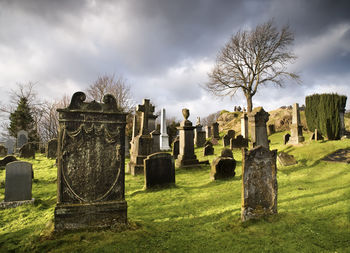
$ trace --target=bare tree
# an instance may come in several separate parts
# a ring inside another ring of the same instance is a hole
[[[91,85],[87,91],[87,95],[89,99],[95,100],[102,103],[103,96],[108,93],[114,95],[117,101],[117,103],[120,109],[125,112],[131,112],[134,105],[132,99],[129,85],[127,85],[126,80],[121,76],[116,79],[115,75],[110,76],[105,74],[106,75],[99,76],[95,82]]]
[[[282,87],[284,78],[290,78],[295,81],[299,82],[299,76],[295,73],[287,72],[287,64],[293,62],[297,57],[288,49],[294,40],[294,35],[290,30],[288,25],[282,27],[279,32],[272,19],[264,24],[258,25],[253,31],[239,31],[231,37],[227,44],[219,51],[214,68],[208,75],[209,79],[205,86],[207,90],[218,96],[234,96],[238,90],[241,90],[245,96],[247,101],[247,111],[251,112],[253,107],[252,98],[256,93],[260,85],[270,83],[274,84]]]

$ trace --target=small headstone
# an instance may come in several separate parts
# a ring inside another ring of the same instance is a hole
[[[5,146],[7,149],[7,154],[10,155],[14,153],[15,146],[15,142],[11,139],[8,139],[7,141],[6,139]]]
[[[148,156],[144,161],[145,175],[145,188],[151,188],[159,185],[175,183],[175,170],[174,159],[172,155],[168,153],[163,152],[159,152]]]
[[[173,142],[172,145],[172,152],[174,159],[178,159],[177,158],[179,154],[179,136],[176,136],[176,137]]]
[[[211,136],[211,126],[205,126],[206,138],[210,138]]]
[[[261,146],[257,146],[251,150],[243,149],[242,158],[242,204],[241,217],[243,222],[252,219],[257,219],[263,216],[277,213],[277,169],[276,162],[277,150],[270,151],[268,148]]]
[[[18,149],[22,147],[24,144],[28,143],[28,132],[24,130],[20,130],[17,134],[17,147]]]
[[[1,156],[6,156],[8,154],[8,150],[7,149],[4,145],[0,145],[0,156],[3,157]]]
[[[1,160],[0,161],[0,167],[5,167],[8,163],[12,162],[17,161],[16,157],[12,155],[9,155],[5,157]]]
[[[48,141],[46,150],[47,148],[46,154],[47,158],[54,159],[56,159],[57,155],[57,153],[58,143],[57,138],[55,138]]]
[[[210,144],[212,145],[208,144],[206,145],[205,146],[203,151],[203,155],[205,156],[212,155],[214,154],[214,149],[212,144]]]
[[[297,162],[293,155],[290,155],[284,152],[280,152],[277,156],[277,159],[282,166],[289,166],[297,164]]]
[[[283,136],[283,140],[285,145],[287,144],[290,138],[290,134],[288,133]]]
[[[19,150],[19,157],[24,158],[30,158],[35,159],[35,145],[32,143],[31,142],[24,144]]]
[[[211,167],[210,178],[213,180],[231,178],[235,176],[236,161],[233,157],[232,151],[229,149],[223,149],[221,153],[221,156],[215,159],[212,163]]]
[[[234,138],[235,136],[235,131],[233,130],[229,130],[227,134],[225,136],[224,134],[223,141],[223,146],[225,147],[230,145],[230,140]]]
[[[275,133],[276,132],[275,127],[275,125],[273,124],[269,124],[268,127],[267,131],[268,129],[268,135],[271,135]]]
[[[221,157],[228,157],[233,158],[233,153],[231,149],[225,148],[221,151]]]
[[[32,164],[27,162],[16,161],[7,164],[6,167],[5,190],[5,202],[19,201],[30,200],[32,199]]]
[[[230,140],[230,149],[239,148],[239,149],[242,148],[248,147],[248,139],[243,138],[243,136],[242,135],[238,135],[237,137]]]

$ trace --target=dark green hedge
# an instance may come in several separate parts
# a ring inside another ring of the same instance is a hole
[[[306,104],[305,113],[306,119],[309,131],[313,131],[317,129],[330,140],[340,139],[340,122],[339,111],[345,111],[345,108],[347,97],[342,95],[334,94],[314,94],[305,98],[305,106]]]

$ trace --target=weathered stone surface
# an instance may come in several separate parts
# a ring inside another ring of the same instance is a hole
[[[57,153],[58,143],[57,138],[55,138],[48,141],[46,151],[47,149],[46,154],[47,158],[54,159],[56,159],[57,155]]]
[[[220,139],[219,132],[219,123],[216,122],[212,124],[212,134],[213,138],[218,139]]]
[[[277,159],[282,166],[289,166],[297,164],[297,162],[293,155],[290,155],[284,152],[280,152],[277,156]]]
[[[5,147],[7,148],[7,154],[10,155],[14,153],[15,147],[15,142],[11,139],[7,139],[5,143]]]
[[[8,152],[6,147],[2,145],[0,145],[0,156],[6,156]]]
[[[169,145],[169,137],[167,133],[166,118],[166,113],[165,108],[162,108],[161,113],[161,120],[160,133],[161,131],[160,140],[160,150],[163,151],[167,151],[171,149]]]
[[[87,228],[109,228],[127,223],[127,204],[125,200],[125,153],[125,136],[126,114],[119,111],[117,106],[116,99],[111,95],[105,95],[101,104],[95,101],[88,103],[84,102],[86,97],[84,93],[78,92],[73,95],[70,105],[64,109],[58,109],[59,115],[58,160],[58,175],[57,204],[55,210],[55,231],[72,230]]]
[[[247,113],[243,113],[241,119],[241,135],[246,139],[248,139],[248,118]]]
[[[283,140],[285,145],[287,144],[290,138],[290,134],[288,133],[283,136]]]
[[[243,148],[242,157],[242,208],[241,215],[242,221],[253,219],[257,219],[263,216],[277,213],[277,169],[276,162],[277,150],[270,151],[269,149],[262,146],[258,146],[249,151]]]
[[[32,200],[32,164],[27,162],[17,161],[7,163],[6,167],[5,190],[5,197],[4,201],[7,202],[17,201]]]
[[[192,122],[188,120],[189,114],[189,110],[185,108],[185,109],[182,110],[184,118],[184,120],[180,123],[180,127],[178,127],[180,139],[179,140],[179,154],[176,160],[176,166],[179,167],[186,167],[200,164],[194,152],[194,134],[193,130],[196,127],[192,126]]]
[[[310,139],[311,140],[316,140],[314,141],[324,140],[324,139],[321,133],[320,134],[316,128],[314,132],[311,136]]]
[[[250,114],[249,112],[248,119],[250,124],[251,130],[250,129],[251,134],[251,138],[253,147],[255,147],[261,145],[267,148],[269,148],[269,144],[267,135],[266,122],[268,121],[269,117],[269,113],[265,112],[263,108],[261,107],[256,107]]]
[[[291,128],[291,136],[288,142],[288,144],[298,144],[304,141],[304,138],[302,132],[302,127],[300,119],[300,115],[298,103],[297,103],[293,104],[293,105],[292,124],[290,128]]]
[[[18,149],[22,147],[22,146],[28,142],[28,132],[24,130],[20,130],[17,134],[17,147]]]
[[[174,159],[178,159],[177,158],[179,154],[179,136],[176,136],[172,144],[172,152]]]
[[[231,149],[225,148],[221,151],[221,157],[226,157],[233,158],[233,153]]]
[[[245,139],[242,135],[238,135],[237,137],[230,140],[230,149],[239,148],[239,149],[242,148],[248,147],[248,139]]]
[[[235,175],[236,162],[234,158],[232,157],[217,157],[212,163],[211,167],[210,178],[213,180],[222,179],[233,178]]]
[[[206,134],[206,132],[204,131],[198,131],[197,130],[195,139],[194,142],[195,140],[195,145],[198,147],[203,147],[206,140],[205,136]]]
[[[151,137],[153,141],[152,149],[152,153],[155,153],[160,152],[160,132],[157,130],[153,130],[151,133]]]
[[[203,153],[204,156],[212,155],[214,154],[214,150],[213,145],[211,145],[207,144],[204,148]]]
[[[144,161],[145,173],[145,188],[151,188],[159,185],[175,183],[175,167],[174,160],[173,156],[168,153],[163,152],[159,152],[148,156]]]
[[[30,158],[35,159],[35,144],[34,144],[30,142],[27,143],[23,145],[22,146],[19,150],[19,157],[24,158]]]
[[[16,157],[12,155],[7,155],[9,156],[5,156],[1,161],[0,159],[0,167],[4,167],[5,166],[9,163],[12,162],[17,161]]]

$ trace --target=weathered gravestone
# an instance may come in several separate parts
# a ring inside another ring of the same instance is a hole
[[[320,140],[324,140],[323,136],[321,136],[323,135],[319,133],[317,129],[315,129],[314,133],[311,135],[310,140],[314,140],[316,141]]]
[[[229,130],[227,134],[225,136],[224,134],[223,141],[223,146],[225,147],[230,145],[230,140],[234,138],[235,136],[235,131],[233,130]]]
[[[15,147],[15,141],[11,139],[7,139],[5,143],[5,147],[7,148],[7,154],[10,155],[14,153]]]
[[[211,136],[211,127],[209,126],[205,126],[206,138],[210,138]]]
[[[23,145],[22,146],[19,150],[19,157],[24,158],[30,158],[35,159],[35,144],[31,142],[29,142]]]
[[[160,138],[160,150],[163,151],[167,151],[171,149],[169,145],[169,137],[167,133],[166,118],[166,113],[165,108],[162,108],[161,115],[161,120],[160,133],[161,131]]]
[[[20,130],[17,134],[17,147],[18,149],[22,147],[24,144],[28,143],[28,132],[24,130]]]
[[[210,141],[206,141],[205,144],[204,151],[203,149],[203,154],[204,156],[213,155],[214,153],[214,149],[213,145]]]
[[[290,138],[290,134],[288,133],[283,136],[283,140],[285,145],[287,144]]]
[[[291,129],[291,136],[289,140],[288,144],[298,144],[304,141],[304,138],[302,132],[302,127],[300,119],[300,115],[298,103],[295,103],[293,106],[292,122]]]
[[[7,202],[19,201],[32,200],[32,164],[27,162],[17,161],[7,163],[6,167],[5,190],[5,197],[4,201]]]
[[[133,175],[144,174],[144,165],[143,161],[146,157],[152,153],[153,144],[153,140],[151,136],[149,127],[153,127],[154,123],[150,124],[148,119],[153,119],[154,106],[151,104],[149,99],[144,99],[142,105],[137,105],[137,110],[141,115],[141,124],[139,134],[135,136],[132,142],[129,166],[129,172]]]
[[[213,180],[222,179],[233,178],[235,175],[236,162],[234,158],[233,159],[233,154],[231,150],[229,149],[223,149],[221,153],[221,156],[215,159],[212,163],[211,167],[210,178]]]
[[[6,156],[8,152],[7,148],[3,145],[0,145],[0,156]]]
[[[177,128],[179,131],[179,137],[180,135],[179,144],[179,154],[176,160],[176,166],[179,167],[190,167],[194,165],[199,165],[199,162],[194,152],[194,140],[193,131],[195,127],[196,126],[192,126],[192,122],[188,120],[188,118],[190,114],[188,109],[182,109],[182,113],[184,117],[184,119]]]
[[[239,148],[239,149],[242,148],[248,147],[248,139],[245,139],[242,135],[238,135],[237,137],[230,140],[230,149]]]
[[[198,147],[203,147],[206,140],[205,136],[206,134],[206,132],[201,130],[199,130],[195,132],[195,137],[194,142],[195,140],[195,145]]]
[[[178,159],[177,158],[179,154],[179,136],[176,136],[172,144],[172,154],[174,158],[174,159]]]
[[[297,162],[293,155],[290,155],[284,152],[280,152],[277,156],[277,159],[282,166],[289,166],[297,164]]]
[[[165,184],[175,183],[175,170],[174,159],[172,155],[168,153],[163,152],[159,152],[148,156],[144,161],[145,173],[145,187],[146,189]]]
[[[248,118],[247,113],[244,112],[242,115],[241,120],[241,135],[246,139],[248,139]]]
[[[252,146],[255,147],[261,145],[267,148],[269,148],[269,143],[267,135],[266,122],[268,121],[269,117],[269,113],[265,112],[263,108],[261,107],[257,107],[250,113],[249,113],[248,117],[251,129],[251,134]]]
[[[275,133],[276,132],[275,127],[275,125],[273,124],[269,124],[267,129],[268,131],[268,135],[271,135]]]
[[[152,153],[155,153],[160,152],[160,132],[158,130],[154,130],[150,133],[151,135],[151,137],[153,141],[152,149]]]
[[[57,155],[57,153],[58,143],[57,138],[55,138],[50,140],[49,140],[47,144],[46,153],[47,158],[54,159],[56,159]]]
[[[116,99],[110,94],[105,95],[101,104],[95,101],[88,103],[84,102],[87,96],[82,92],[77,92],[73,95],[70,105],[66,108],[57,110],[59,114],[58,161],[57,194],[57,203],[54,214],[55,215],[55,231],[72,230],[90,228],[111,228],[127,222],[127,204],[125,200],[125,161],[124,150],[126,115],[118,110]]]
[[[270,151],[269,149],[262,146],[258,146],[249,151],[243,148],[242,157],[242,206],[241,215],[242,221],[253,219],[257,219],[263,216],[277,213],[277,171],[276,162],[277,150]]]
[[[212,124],[212,134],[213,138],[218,139],[220,139],[219,132],[219,123],[216,122]]]

